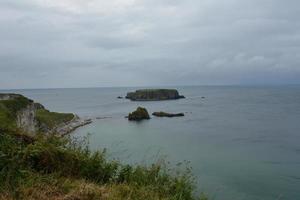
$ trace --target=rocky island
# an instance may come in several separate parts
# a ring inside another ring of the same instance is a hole
[[[153,101],[170,100],[174,100],[178,99],[185,98],[183,95],[179,95],[179,92],[175,89],[144,89],[140,90],[136,90],[135,92],[128,92],[126,98],[129,99],[133,101]]]
[[[159,112],[155,112],[151,114],[154,116],[159,117],[183,117],[184,115],[184,113],[173,113]]]
[[[147,108],[139,107],[134,111],[135,112],[129,113],[128,118],[129,121],[140,121],[146,119],[148,119],[146,120],[150,119],[150,117],[147,110],[145,109]]]

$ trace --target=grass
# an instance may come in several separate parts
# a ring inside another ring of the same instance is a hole
[[[41,124],[45,124],[47,127],[51,129],[60,124],[65,123],[70,121],[74,118],[74,114],[70,113],[63,113],[51,112],[47,110],[43,109],[40,109],[36,111],[36,117],[37,121]]]
[[[17,112],[27,107],[32,101],[20,95],[14,99],[6,100],[0,100],[0,130],[4,131],[5,130],[14,130],[17,128],[16,125]]]
[[[200,199],[194,197],[194,183],[190,168],[180,172],[171,170],[167,166],[162,163],[155,163],[149,166],[136,165],[138,166],[124,165],[116,160],[107,160],[105,152],[101,151],[91,152],[85,140],[80,141],[68,138],[63,138],[54,136],[46,137],[42,135],[37,136],[31,140],[23,140],[9,134],[4,133],[0,133],[0,200],[8,199],[29,199],[48,200],[52,199],[77,200],[103,199],[112,200],[128,199],[141,200],[147,199],[152,200],[160,199],[165,200],[191,200]],[[206,200],[204,196],[201,200]]]

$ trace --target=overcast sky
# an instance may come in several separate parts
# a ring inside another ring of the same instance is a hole
[[[179,85],[211,85],[234,84],[300,84],[300,0],[295,0],[0,0],[0,89],[19,88],[88,87],[123,86]]]

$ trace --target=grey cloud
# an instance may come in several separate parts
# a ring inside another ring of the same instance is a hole
[[[300,2],[295,0],[286,1],[276,0],[229,0],[225,1],[211,0],[161,1],[155,0],[123,1],[115,8],[116,0],[108,1],[79,1],[62,0],[58,3],[51,1],[30,0],[22,2],[15,0],[2,0],[0,6],[0,88],[71,87],[135,85],[226,84],[300,84]],[[44,84],[38,84],[42,79]]]

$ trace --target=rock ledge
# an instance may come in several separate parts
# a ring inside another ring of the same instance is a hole
[[[184,115],[184,113],[178,113],[172,114],[174,113],[159,112],[155,112],[151,114],[157,117],[183,117]]]

